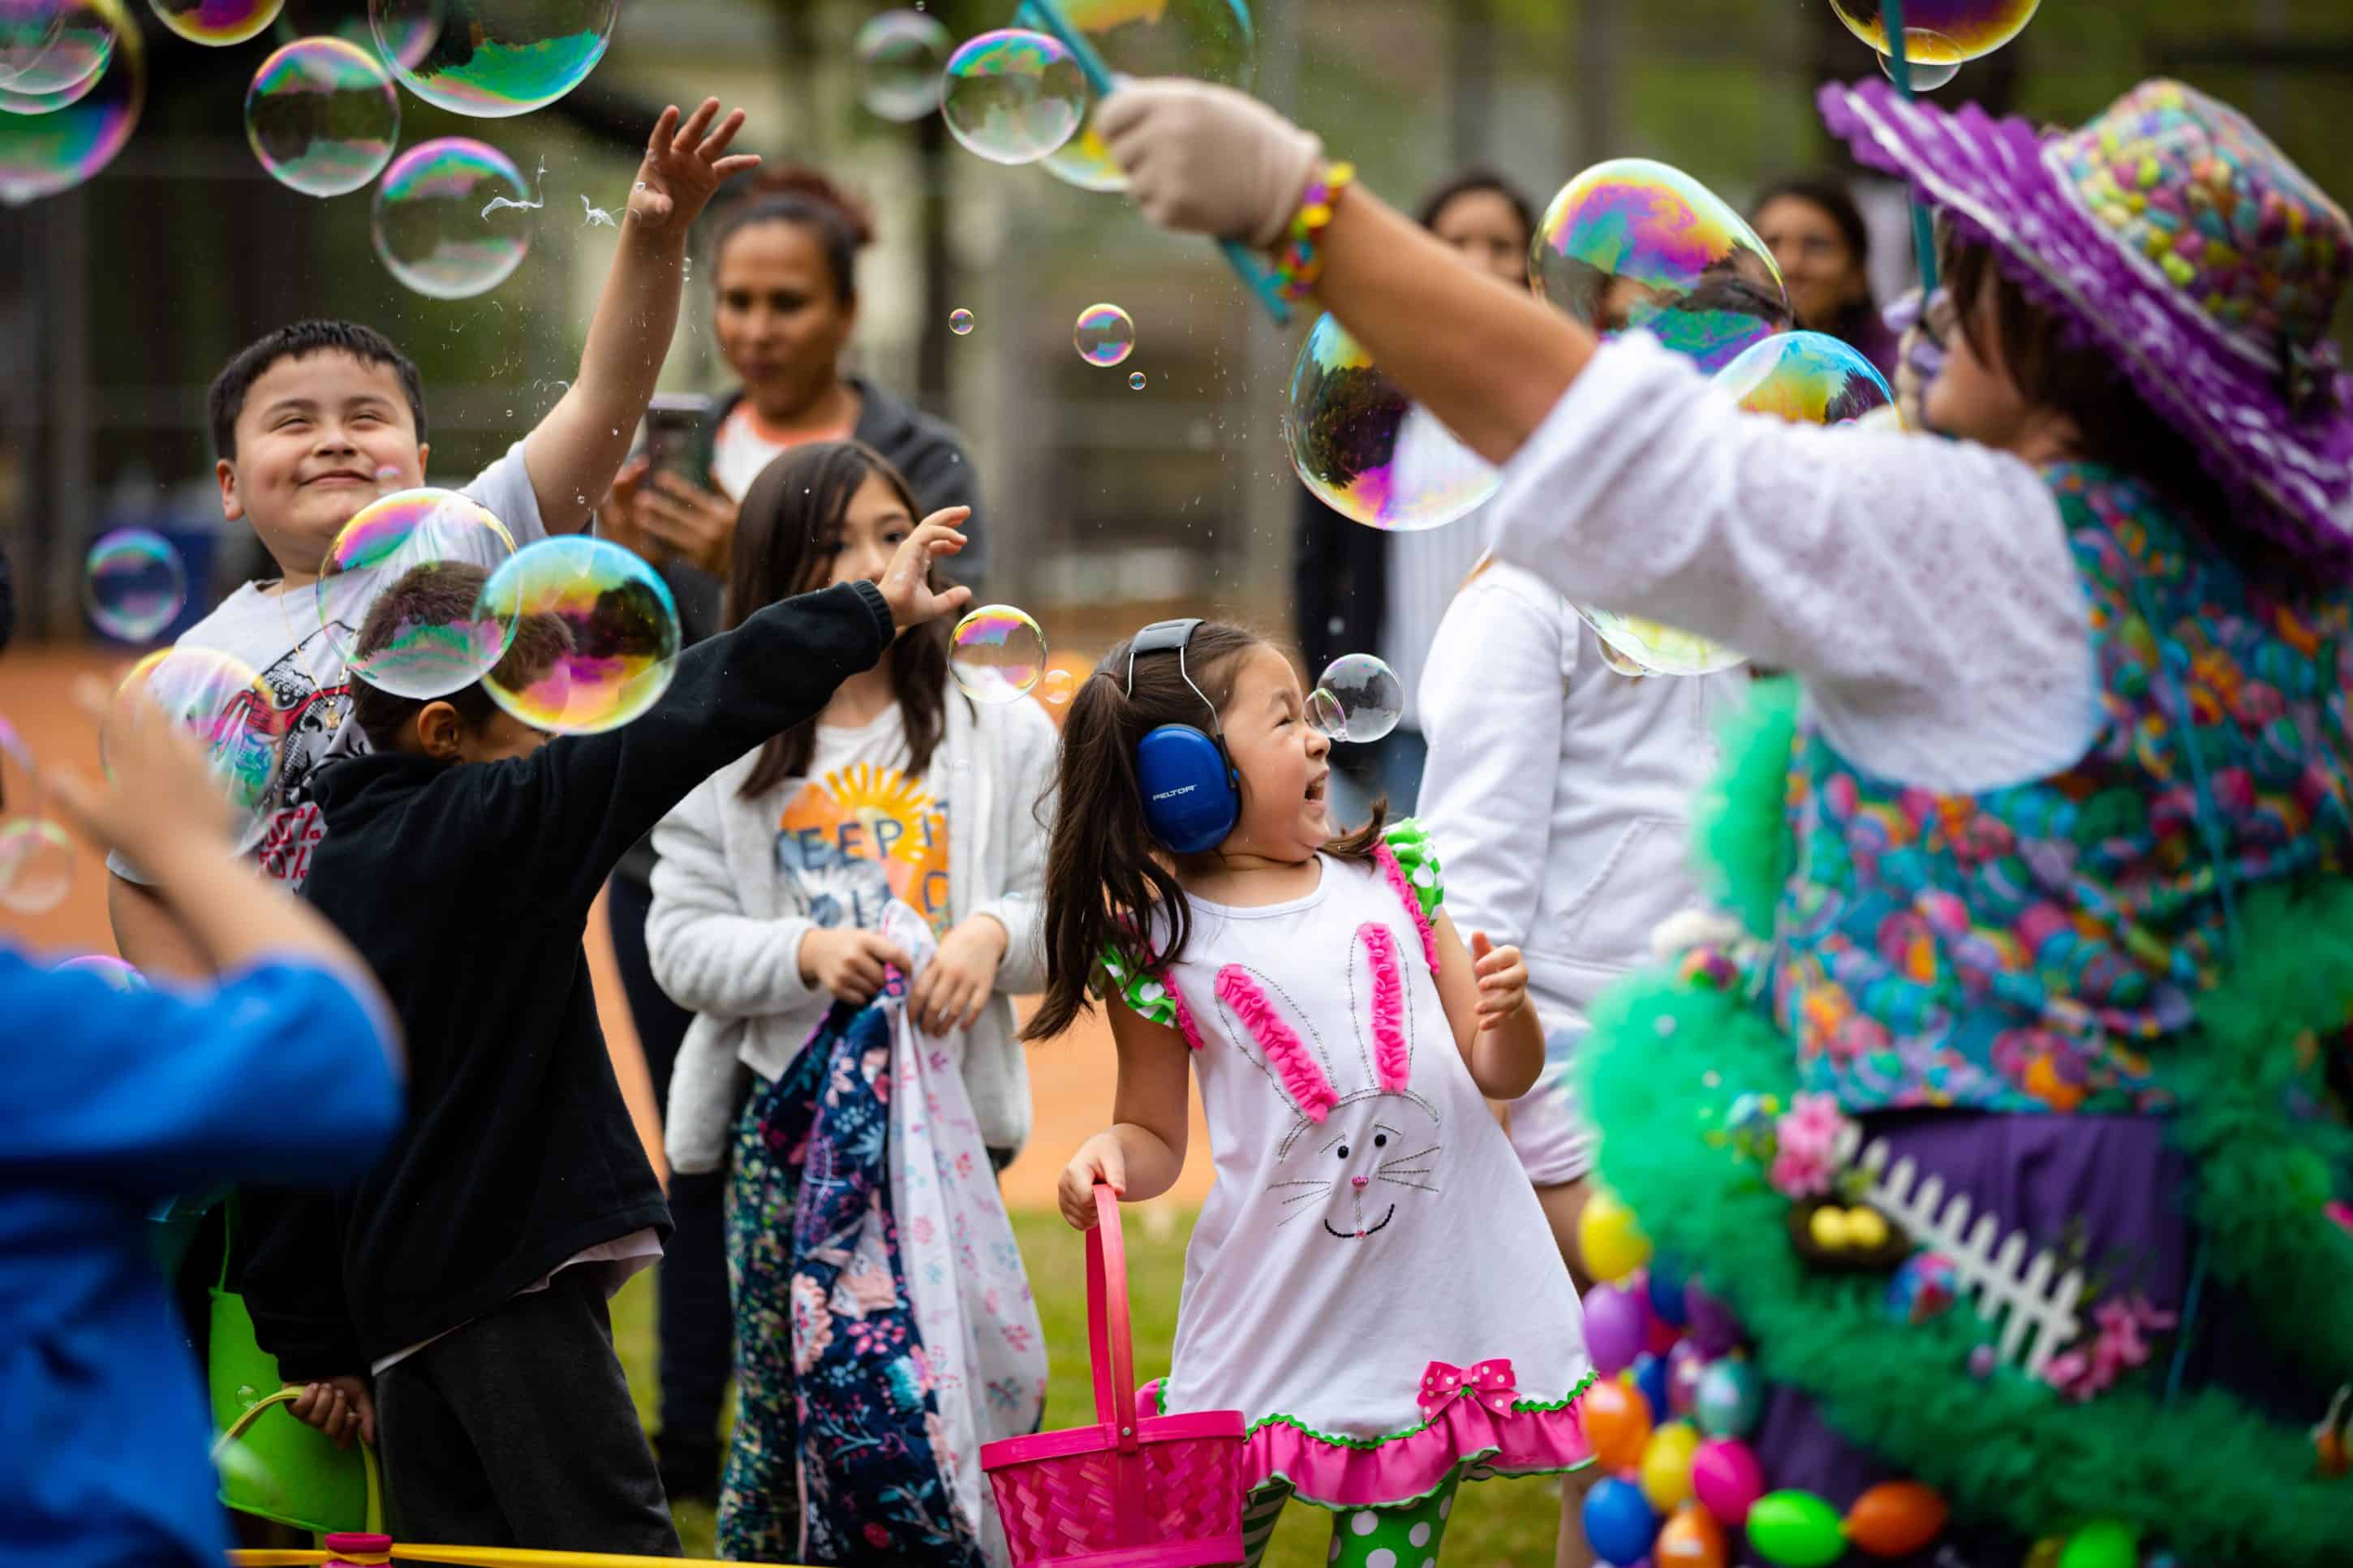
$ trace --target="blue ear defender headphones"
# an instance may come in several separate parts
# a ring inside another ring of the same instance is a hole
[[[1187,724],[1164,724],[1150,731],[1137,744],[1135,761],[1146,825],[1155,840],[1173,854],[1190,855],[1212,849],[1231,832],[1240,815],[1240,781],[1224,744],[1215,705],[1193,684],[1184,664],[1186,647],[1200,618],[1158,621],[1136,634],[1130,645],[1124,692],[1133,699],[1134,659],[1140,655],[1175,651],[1181,679],[1201,701],[1208,716],[1208,731]]]

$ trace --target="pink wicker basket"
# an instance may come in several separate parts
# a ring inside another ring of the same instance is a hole
[[[1116,1199],[1105,1185],[1094,1189],[1100,1223],[1088,1235],[1090,1330],[1097,1424],[984,1444],[982,1453],[1017,1568],[1195,1568],[1241,1562],[1243,1416],[1238,1410],[1142,1417],[1137,1413],[1124,1256]]]

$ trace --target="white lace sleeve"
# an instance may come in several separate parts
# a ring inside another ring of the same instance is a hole
[[[1496,553],[1585,602],[1702,632],[1802,677],[1825,733],[1853,761],[1883,775],[1941,789],[1978,790],[2046,775],[2079,759],[2094,733],[2098,712],[2087,607],[2055,501],[2031,467],[1983,447],[1919,436],[1795,426],[1738,411],[1687,363],[1640,335],[1604,346],[1509,465],[1495,507]]]

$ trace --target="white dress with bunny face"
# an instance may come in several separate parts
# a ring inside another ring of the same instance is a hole
[[[1438,869],[1410,822],[1390,829],[1391,854],[1373,867],[1322,857],[1315,891],[1286,904],[1240,909],[1192,900],[1193,930],[1183,959],[1154,978],[1106,963],[1131,1006],[1180,1028],[1192,1047],[1217,1175],[1190,1241],[1171,1373],[1159,1396],[1164,1410],[1240,1409],[1253,1425],[1253,1486],[1279,1475],[1308,1500],[1346,1507],[1419,1497],[1470,1462],[1514,1473],[1568,1468],[1586,1457],[1573,1399],[1589,1375],[1577,1298],[1527,1178],[1457,1049],[1431,971]]]

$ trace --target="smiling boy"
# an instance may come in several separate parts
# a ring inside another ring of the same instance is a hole
[[[424,485],[428,452],[423,388],[414,363],[385,335],[355,323],[318,320],[279,329],[236,355],[212,385],[208,411],[225,517],[249,524],[280,569],[277,580],[246,584],[179,639],[179,647],[221,650],[259,673],[286,725],[276,774],[239,843],[269,875],[299,889],[322,830],[311,783],[320,765],[368,749],[351,716],[348,677],[337,642],[348,647],[375,585],[367,573],[331,583],[323,617],[313,597],[325,552],[348,521],[385,490]],[[658,121],[638,174],[575,382],[536,428],[464,489],[505,524],[517,547],[582,528],[618,468],[651,394],[675,328],[691,224],[723,180],[757,163],[757,157],[725,153],[744,121],[741,110],[718,121],[718,100],[708,100],[685,120],[671,107]],[[119,856],[110,859],[109,910],[121,955],[148,972],[202,973],[207,966],[137,868]]]

